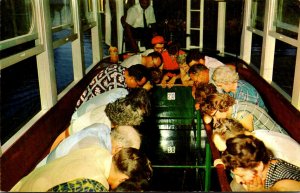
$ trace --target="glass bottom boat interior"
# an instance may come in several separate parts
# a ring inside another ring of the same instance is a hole
[[[142,135],[142,143],[141,150],[145,152],[153,164],[153,177],[150,183],[149,191],[197,191],[220,190],[217,179],[215,184],[211,188],[211,177],[214,178],[214,172],[211,161],[212,160],[209,146],[206,140],[206,136],[205,132],[201,126],[201,121],[199,113],[194,108],[194,100],[191,94],[191,87],[177,86],[170,88],[164,88],[157,86],[151,91],[152,109],[152,113],[140,126],[140,131]]]

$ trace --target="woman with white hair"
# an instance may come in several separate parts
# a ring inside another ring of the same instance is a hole
[[[219,92],[220,90],[228,94],[234,98],[241,101],[246,101],[254,104],[259,106],[267,111],[267,109],[265,105],[263,100],[257,90],[249,83],[244,80],[240,80],[237,72],[229,66],[221,66],[217,68],[216,68],[212,76],[214,83],[218,89]]]

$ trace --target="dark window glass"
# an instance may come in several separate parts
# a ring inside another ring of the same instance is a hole
[[[37,66],[35,57],[31,57],[19,63],[1,70],[1,79],[0,77],[1,91],[0,103],[1,113],[1,144],[3,144],[18,131],[37,113],[41,110],[40,98],[37,71]]]

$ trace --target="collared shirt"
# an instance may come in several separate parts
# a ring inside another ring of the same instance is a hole
[[[95,108],[104,105],[108,105],[106,104],[114,102],[118,99],[127,96],[128,92],[128,90],[124,88],[114,88],[114,89],[107,91],[98,95],[83,103],[73,114],[71,120],[75,120],[76,119],[85,113]]]
[[[65,139],[52,151],[36,166],[36,168],[40,167],[68,154],[72,151],[88,147],[92,145],[96,145],[104,148],[111,152],[112,148],[111,139],[110,135],[111,129],[106,125],[101,123],[97,123],[91,125],[72,135],[71,135]]]
[[[238,80],[237,89],[235,93],[230,92],[229,95],[238,100],[242,101],[246,101],[250,102],[259,106],[267,111],[267,108],[266,108],[262,99],[260,95],[254,87],[250,84],[244,80]]]
[[[145,56],[149,56],[147,55],[155,51],[154,50],[154,49],[149,49],[145,50],[142,54],[141,52],[141,55]]]
[[[105,112],[106,105],[101,105],[103,106],[98,106],[89,111],[85,112],[84,114],[80,116],[76,119],[71,121],[71,123],[68,129],[69,129],[69,133],[70,135],[74,134],[91,125],[95,123],[102,123],[106,125],[110,128],[111,128],[111,122],[109,118],[107,116]]]
[[[109,66],[108,66],[100,71],[92,80],[90,83],[81,95],[78,101],[77,100],[76,109],[78,109],[81,105],[81,104],[100,94],[115,88],[126,88],[127,90],[127,85],[125,81],[124,73],[126,68],[118,64],[114,64]]]
[[[205,64],[204,64],[209,70],[209,83],[215,84],[212,78],[213,73],[216,68],[220,66],[222,66],[226,65],[215,58],[207,56],[205,56]],[[224,93],[218,88],[217,86],[217,91],[220,93]]]
[[[137,54],[133,55],[123,61],[120,65],[124,67],[128,68],[132,66],[137,64],[141,64],[142,62],[142,55],[140,54]]]
[[[109,175],[112,162],[112,156],[110,152],[104,148],[97,146],[91,146],[91,147],[80,149],[75,150],[71,152],[66,156],[54,160],[50,163],[35,169],[30,173],[19,181],[10,191],[27,192],[44,192],[55,186],[65,182],[71,181],[80,178],[85,178],[89,179],[94,180],[100,183],[107,189],[109,189],[109,185],[107,181]]]
[[[253,114],[253,122],[254,130],[259,129],[263,129],[282,133],[288,135],[288,133],[272,119],[266,111],[257,105],[254,104],[249,102],[236,100],[236,104],[233,105],[233,109],[232,116],[233,118],[237,119],[241,119],[249,114]],[[240,117],[238,118],[238,114]]]
[[[144,27],[143,16],[143,10],[140,5],[139,2],[128,9],[126,18],[126,22],[134,28],[142,28]],[[156,23],[156,21],[153,7],[154,6],[150,5],[149,6],[145,11],[145,15],[148,27],[150,23],[151,24]]]

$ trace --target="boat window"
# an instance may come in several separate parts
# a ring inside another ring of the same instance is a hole
[[[277,0],[276,2],[277,4],[275,12],[274,26],[272,27],[276,29],[276,32],[290,37],[296,39],[297,39],[298,33],[299,24],[300,12],[300,4],[299,0]]]
[[[39,89],[38,77],[37,70],[37,65],[35,57],[31,57],[18,63],[1,70],[1,136],[1,144],[6,144],[4,143],[10,139],[16,132],[38,112],[41,110],[40,94]]]
[[[84,38],[83,39],[84,58],[85,69],[86,69],[90,66],[91,66],[93,62],[92,57],[93,59],[92,45],[91,32],[90,28],[89,30],[85,31],[83,35]]]
[[[91,0],[81,0],[80,4],[81,4],[80,16],[82,24],[85,25],[90,23],[95,20],[93,16],[93,5]]]
[[[232,54],[239,55],[240,53],[240,49],[241,37],[243,21],[243,1],[233,1],[231,2],[226,4],[226,13],[225,34],[225,52],[230,53],[234,53]]]
[[[274,60],[273,75],[273,81],[290,96],[292,96],[294,77],[295,72],[296,56],[297,48],[281,41],[277,40],[276,39],[275,54]],[[281,77],[286,77],[284,78]]]
[[[265,4],[265,0],[253,0],[251,6],[251,22],[251,27],[259,30],[263,31],[264,23],[264,16]]]
[[[215,14],[218,13],[218,2],[212,1],[205,1],[204,4],[204,10],[205,8],[204,15],[204,20],[203,43],[203,48],[207,49],[216,50],[217,40],[217,34],[218,28],[217,30],[218,24],[218,16],[217,18]]]
[[[251,53],[251,63],[259,71],[261,64],[262,49],[263,37],[253,33],[252,36]]]
[[[59,93],[63,90],[74,80],[73,69],[72,50],[71,42],[69,42],[55,49],[54,50],[54,58],[55,68],[55,72],[57,87],[57,92]]]
[[[52,22],[52,27],[54,28],[60,26],[66,25],[67,24],[71,24],[72,20],[70,0],[50,0],[50,15]]]
[[[6,0],[2,0],[1,3],[1,34],[0,39],[1,41],[5,40],[19,36],[24,35],[29,33],[32,26],[33,21],[32,4],[31,0],[22,0],[16,1]]]

